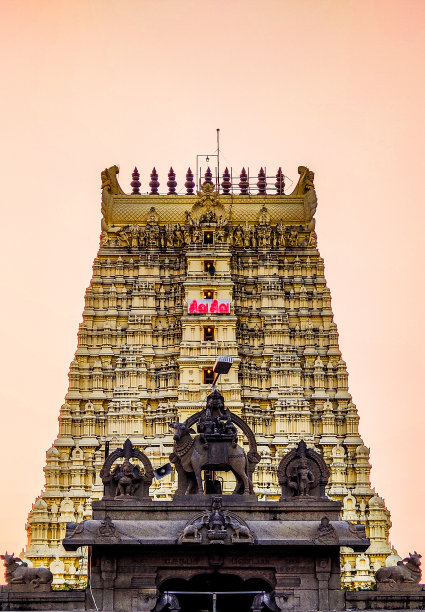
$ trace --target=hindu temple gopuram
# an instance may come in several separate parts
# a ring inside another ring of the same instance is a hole
[[[372,600],[361,601],[347,591],[382,584],[373,601],[382,609],[389,581],[406,590],[410,607],[425,601],[421,592],[418,552],[401,561],[389,545],[390,514],[370,483],[369,453],[358,432],[359,417],[348,388],[348,373],[341,353],[315,230],[316,197],[313,172],[303,165],[298,168],[299,179],[291,194],[285,193],[285,175],[280,167],[272,180],[262,168],[255,178],[243,169],[237,179],[227,168],[219,178],[208,169],[200,180],[188,169],[183,187],[179,188],[172,167],[162,189],[155,168],[147,179],[150,192],[141,193],[142,178],[135,167],[129,195],[119,186],[117,165],[102,171],[102,232],[85,303],[75,356],[70,366],[68,393],[60,410],[58,438],[47,452],[45,491],[34,502],[27,522],[28,544],[24,561],[4,554],[11,589],[28,583],[46,593],[46,609],[163,610],[325,610],[366,609]],[[59,600],[47,607],[52,592]],[[90,595],[85,589],[90,574]]]

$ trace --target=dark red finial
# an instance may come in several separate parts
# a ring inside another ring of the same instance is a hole
[[[212,177],[212,171],[211,173],[210,167],[208,167],[205,173],[204,178],[205,176],[205,180],[204,182],[208,184],[213,184]]]
[[[158,173],[155,168],[154,168],[151,173],[151,179],[149,185],[151,189],[151,195],[158,195],[158,190],[159,184],[158,177]]]
[[[192,195],[193,193],[194,188],[195,184],[193,180],[193,173],[189,167],[187,172],[186,175],[186,183],[185,181],[186,192],[188,195]]]
[[[261,167],[261,168],[258,175],[258,183],[257,181],[258,193],[259,195],[263,195],[266,194],[266,178],[265,173],[263,167]]]
[[[140,194],[140,189],[141,184],[139,180],[140,176],[137,167],[135,167],[133,172],[132,175],[132,179],[133,179],[131,183],[132,190],[132,194],[137,195],[135,194]]]
[[[177,183],[175,180],[175,173],[172,167],[171,166],[168,175],[168,180],[167,185],[169,189],[168,194],[169,195],[176,194],[176,189]]]
[[[277,195],[283,195],[284,193],[285,182],[284,181],[284,175],[280,166],[276,175],[276,182],[275,184]]]
[[[230,193],[231,185],[230,174],[228,168],[226,167],[223,174],[223,180],[221,184],[223,190],[223,194],[227,195],[228,194]]]
[[[248,194],[249,190],[249,185],[245,168],[243,168],[240,175],[240,180],[239,185],[241,194]]]

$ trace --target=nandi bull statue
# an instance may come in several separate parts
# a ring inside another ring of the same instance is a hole
[[[19,558],[14,556],[14,554],[10,555],[6,551],[5,555],[0,555],[0,558],[3,559],[6,570],[5,576],[8,586],[17,585],[25,585],[30,589],[38,589],[41,585],[45,585],[44,591],[47,587],[50,590],[53,579],[52,573],[49,569],[42,567],[28,567],[27,563]]]
[[[398,561],[396,566],[382,567],[377,571],[375,577],[378,584],[386,583],[394,586],[396,584],[419,584],[421,577],[421,571],[420,567],[421,563],[421,555],[414,551],[414,554],[409,553],[409,557],[407,557],[401,561]]]
[[[238,481],[234,493],[249,495],[254,493],[252,482],[248,475],[248,461],[247,456],[243,448],[237,444],[237,430],[232,421],[230,412],[224,408],[224,397],[215,389],[208,397],[206,409],[201,412],[198,419],[198,429],[199,435],[193,438],[191,434],[197,434],[187,422],[174,424],[174,451],[170,456],[170,461],[174,463],[178,472],[179,480],[179,492],[186,495],[199,493],[203,493],[202,470],[217,471],[232,471]]]

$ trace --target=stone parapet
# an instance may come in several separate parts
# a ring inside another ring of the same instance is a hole
[[[87,601],[88,593],[82,590],[68,591],[36,592],[27,592],[6,591],[7,587],[2,586],[0,589],[0,610],[16,610],[17,611],[22,610],[46,612],[51,611],[66,611],[83,612],[90,607]]]
[[[376,591],[368,591],[346,592],[346,610],[380,610],[383,612],[404,610],[408,609],[413,610],[421,610],[425,609],[425,585],[420,584],[416,585],[397,585],[393,588],[389,587]]]

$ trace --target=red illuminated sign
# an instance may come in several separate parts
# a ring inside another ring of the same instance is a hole
[[[189,301],[188,306],[188,313],[195,314],[219,314],[230,313],[230,302],[216,300],[195,300]]]

